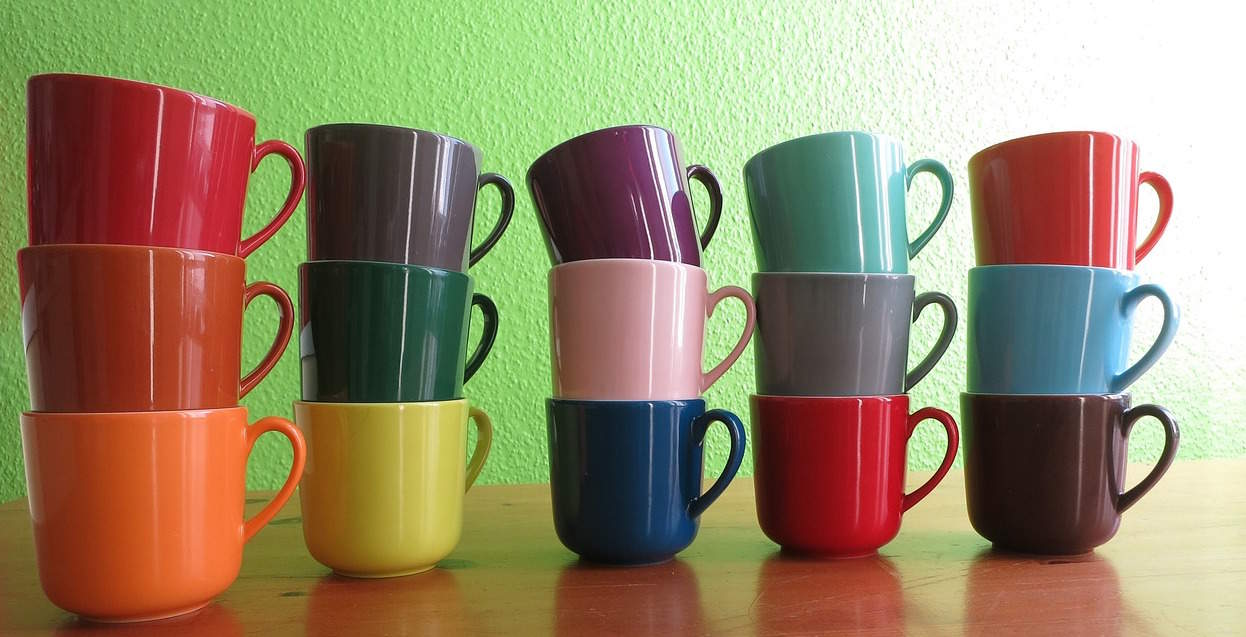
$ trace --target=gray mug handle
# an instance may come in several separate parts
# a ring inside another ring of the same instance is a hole
[[[912,322],[915,324],[924,308],[932,304],[937,305],[942,309],[944,317],[943,329],[932,349],[906,376],[904,389],[906,393],[925,377],[941,359],[949,347],[954,336],[958,321],[958,311],[952,299],[945,294],[938,292],[926,292],[916,297],[913,308]]]

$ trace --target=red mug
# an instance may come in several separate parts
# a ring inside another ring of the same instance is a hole
[[[78,243],[119,244],[194,249],[247,257],[285,224],[301,199],[305,182],[304,165],[299,153],[286,142],[271,140],[255,145],[255,116],[225,102],[172,88],[126,80],[86,75],[53,74],[32,76],[27,84],[28,222],[30,245]],[[289,163],[293,175],[288,196],[275,218],[253,236],[240,240],[245,196],[249,178],[264,156],[277,153]]]
[[[969,161],[969,181],[975,249],[978,265],[1031,264],[1076,265],[1130,270],[1154,248],[1165,229],[1172,211],[1172,192],[1167,180],[1156,172],[1138,172],[1138,146],[1127,140],[1103,132],[1060,132],[1030,136],[1003,142],[978,152]],[[1137,194],[1141,184],[1149,184],[1159,196],[1159,213],[1154,226],[1137,246]]]
[[[958,427],[949,413],[929,406],[910,414],[907,394],[884,396],[844,397],[794,397],[753,395],[751,399],[751,443],[754,459],[754,481],[758,518],[764,534],[786,550],[825,557],[845,558],[871,555],[897,535],[903,513],[925,498],[946,475],[957,453],[959,438]],[[940,468],[920,488],[905,494],[906,446],[918,424],[929,418],[943,424],[949,442]]]

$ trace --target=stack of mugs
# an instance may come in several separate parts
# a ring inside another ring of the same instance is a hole
[[[245,283],[245,258],[284,225],[302,197],[305,170],[298,152],[283,141],[254,142],[256,119],[245,111],[215,99],[160,86],[93,76],[41,75],[28,83],[28,216],[30,246],[18,251],[23,327],[31,408],[21,419],[29,499],[41,583],[51,602],[69,611],[101,621],[138,621],[179,615],[203,607],[232,583],[239,571],[244,543],[265,526],[292,494],[304,467],[304,440],[291,422],[272,416],[251,425],[239,400],[267,375],[285,349],[292,331],[293,310],[287,294],[272,283]],[[286,435],[294,450],[291,473],[276,497],[254,516],[244,521],[246,459],[257,438],[270,430]],[[241,240],[245,192],[251,171],[269,153],[286,158],[292,173],[290,192],[277,216],[257,234]],[[240,374],[244,308],[257,296],[269,296],[280,306],[280,329],[264,360],[246,376]]]
[[[967,393],[962,396],[968,514],[976,530],[999,547],[1032,553],[1067,554],[1086,552],[1109,540],[1117,530],[1121,514],[1150,489],[1170,465],[1178,446],[1178,427],[1169,413],[1154,404],[1131,407],[1126,389],[1157,361],[1175,336],[1179,311],[1160,286],[1143,283],[1133,267],[1154,248],[1171,215],[1172,195],[1166,179],[1155,173],[1138,173],[1138,147],[1131,142],[1103,132],[1072,132],[1045,134],[1008,141],[980,151],[968,162],[977,264],[969,273]],[[1134,423],[1145,416],[1157,418],[1165,429],[1165,446],[1156,468],[1134,488],[1125,492],[1126,437]],[[1128,365],[1132,317],[1138,305],[1152,297],[1163,307],[1163,322],[1155,342],[1135,364]],[[1140,184],[1149,184],[1159,196],[1160,210],[1156,224],[1140,245],[1136,245],[1137,199]]]
[[[463,397],[463,383],[477,371],[493,345],[498,323],[497,308],[487,296],[473,292],[473,280],[466,271],[494,246],[512,219],[513,189],[502,176],[481,172],[481,152],[469,143],[440,134],[400,127],[360,124],[333,124],[314,127],[305,134],[308,163],[308,261],[300,266],[302,401],[295,403],[295,416],[308,442],[308,464],[301,490],[304,536],[311,555],[339,574],[361,577],[390,577],[427,571],[453,550],[461,536],[463,497],[483,467],[492,439],[490,418]],[[503,194],[499,221],[481,244],[471,249],[477,193],[490,184]],[[483,333],[471,356],[466,356],[472,307],[479,307],[484,316]],[[476,425],[477,443],[465,467],[468,420]]]
[[[744,175],[760,272],[752,278],[758,313],[756,353],[757,394],[751,400],[755,485],[759,523],[767,536],[788,550],[831,557],[871,554],[898,534],[902,513],[926,496],[947,472],[957,451],[958,431],[950,414],[931,407],[910,413],[907,391],[929,372],[952,342],[958,315],[950,298],[940,293],[915,294],[915,282],[907,266],[941,226],[952,201],[952,179],[943,165],[927,158],[906,166],[900,143],[882,136],[856,132],[818,134],[788,141],[762,151],[746,163]],[[942,465],[932,478],[913,493],[904,493],[907,442],[918,424],[927,418],[941,422],[949,438]],[[942,202],[932,224],[910,243],[906,230],[906,191],[915,174],[932,173],[942,185]],[[910,371],[907,367],[910,324],[931,304],[943,310],[943,327],[933,350]]]
[[[693,542],[701,513],[721,494],[738,469],[744,453],[745,435],[740,419],[725,410],[707,410],[702,395],[736,360],[753,334],[754,305],[748,292],[732,286],[709,292],[700,252],[712,239],[722,207],[721,191],[714,175],[701,165],[684,166],[678,141],[670,131],[650,126],[624,126],[587,133],[556,146],[535,161],[526,175],[554,266],[549,275],[550,322],[554,397],[547,402],[553,512],[557,535],[567,547],[589,561],[636,564],[666,561]],[[731,296],[742,301],[748,313],[744,330],[730,354],[707,373],[701,368],[706,321],[720,302]],[[701,493],[703,439],[712,423],[722,422],[731,434],[731,450],[726,468],[708,492]],[[713,208],[703,233],[696,232],[688,180],[700,180],[710,192]]]

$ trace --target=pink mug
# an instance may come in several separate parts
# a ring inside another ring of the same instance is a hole
[[[699,398],[738,358],[754,332],[755,305],[747,290],[728,285],[710,294],[704,269],[676,262],[629,259],[597,259],[571,262],[552,268],[549,279],[553,384],[555,398],[587,400],[679,400]],[[747,316],[742,336],[726,358],[706,373],[702,369],[705,324],[719,302],[729,297],[741,299]]]

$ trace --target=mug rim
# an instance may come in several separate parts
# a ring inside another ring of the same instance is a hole
[[[859,137],[863,136],[877,139],[899,147],[903,151],[904,145],[898,138],[887,134],[858,130],[844,130],[840,131],[826,131],[807,134],[775,143],[756,153],[744,163],[743,171],[747,176],[752,166],[761,161],[762,156],[785,146],[800,143],[807,143],[815,139],[828,138]]]
[[[298,269],[300,273],[318,266],[367,269],[423,273],[427,276],[435,278],[439,277],[452,278],[462,277],[471,280],[470,275],[465,272],[419,264],[384,261],[340,259],[327,259],[325,260],[308,260],[299,264]]]
[[[1124,391],[1113,393],[1068,393],[1052,394],[1035,393],[1031,394],[1011,393],[994,393],[961,391],[960,395],[962,399],[976,400],[980,399],[989,400],[1014,401],[1031,401],[1036,399],[1045,400],[1062,400],[1101,401],[1105,402],[1110,401],[1131,400],[1132,394]]]
[[[750,401],[767,402],[834,402],[857,401],[883,402],[900,401],[907,402],[911,399],[908,393],[848,396],[810,396],[792,395],[760,394],[754,393],[749,395]]]
[[[833,280],[878,279],[895,281],[912,280],[915,284],[915,275],[908,273],[856,272],[797,272],[775,271],[752,272],[752,278],[754,282],[766,279],[814,279]]]
[[[1110,137],[1127,146],[1132,146],[1136,151],[1137,145],[1131,138],[1101,130],[1087,129],[1077,130],[1051,131],[1047,132],[1030,134],[1001,141],[986,147],[974,153],[966,163],[970,169],[988,153],[997,152],[1001,147],[1034,142],[1039,139],[1053,137],[1062,137],[1076,135],[1088,135],[1098,137]]]
[[[534,171],[540,165],[552,160],[553,156],[560,153],[567,147],[589,138],[603,136],[627,129],[636,129],[658,131],[671,138],[678,146],[678,139],[671,130],[654,124],[633,123],[635,124],[621,124],[593,130],[578,134],[555,145],[536,158],[525,173],[526,181],[531,181]],[[685,167],[679,166],[681,170]]]
[[[706,403],[704,397],[684,399],[668,399],[664,400],[658,399],[653,400],[647,399],[630,400],[610,399],[601,400],[587,399],[563,398],[552,396],[546,399],[547,406],[563,405],[593,407],[630,406],[647,405],[653,407],[659,407],[663,406],[670,407],[694,405],[698,403],[703,407]]]
[[[93,420],[100,417],[113,418],[133,418],[137,420],[141,417],[149,421],[156,418],[162,419],[176,414],[180,418],[190,417],[207,418],[222,414],[242,412],[245,418],[249,409],[243,405],[229,407],[176,410],[140,410],[108,412],[76,412],[22,411],[22,417],[37,421],[56,420]]]
[[[463,145],[470,148],[477,160],[477,167],[479,171],[483,153],[477,146],[463,139],[447,134],[425,129],[397,125],[366,122],[354,122],[345,121],[320,124],[307,128],[304,134],[305,144],[309,144],[312,135],[324,131],[359,129],[381,132],[399,133],[413,135],[417,138],[422,137],[433,137],[441,140]]]
[[[62,72],[32,74],[27,81],[27,94],[29,95],[30,87],[36,84],[51,83],[62,80],[129,88],[133,90],[154,90],[171,93],[192,101],[213,106],[248,118],[255,122],[255,115],[244,109],[220,99],[194,92],[170,86],[155,83],[103,75]]]
[[[467,397],[462,398],[426,401],[386,402],[337,402],[298,400],[292,402],[294,408],[358,410],[367,409],[381,409],[397,411],[404,411],[408,409],[421,410],[440,408],[452,405],[457,406],[463,405],[472,406]]]
[[[708,279],[707,272],[703,267],[682,262],[652,259],[617,257],[598,259],[582,259],[560,263],[551,267],[548,277],[552,280],[556,272],[565,272],[596,267],[624,267],[641,268],[678,270],[682,269],[698,273]]]
[[[50,243],[42,244],[28,245],[18,249],[19,262],[24,255],[39,256],[43,253],[77,252],[120,253],[148,253],[172,255],[176,254],[183,260],[201,259],[206,260],[220,260],[245,264],[245,259],[237,255],[206,250],[180,247],[124,244],[96,243]]]
[[[975,272],[986,274],[997,272],[1043,271],[1052,272],[1075,272],[1089,274],[1099,274],[1103,276],[1116,276],[1141,280],[1141,276],[1136,270],[1128,270],[1098,266],[1077,265],[1069,264],[1039,264],[1024,263],[1020,264],[1004,264],[976,265],[970,268],[968,276],[973,276]]]

